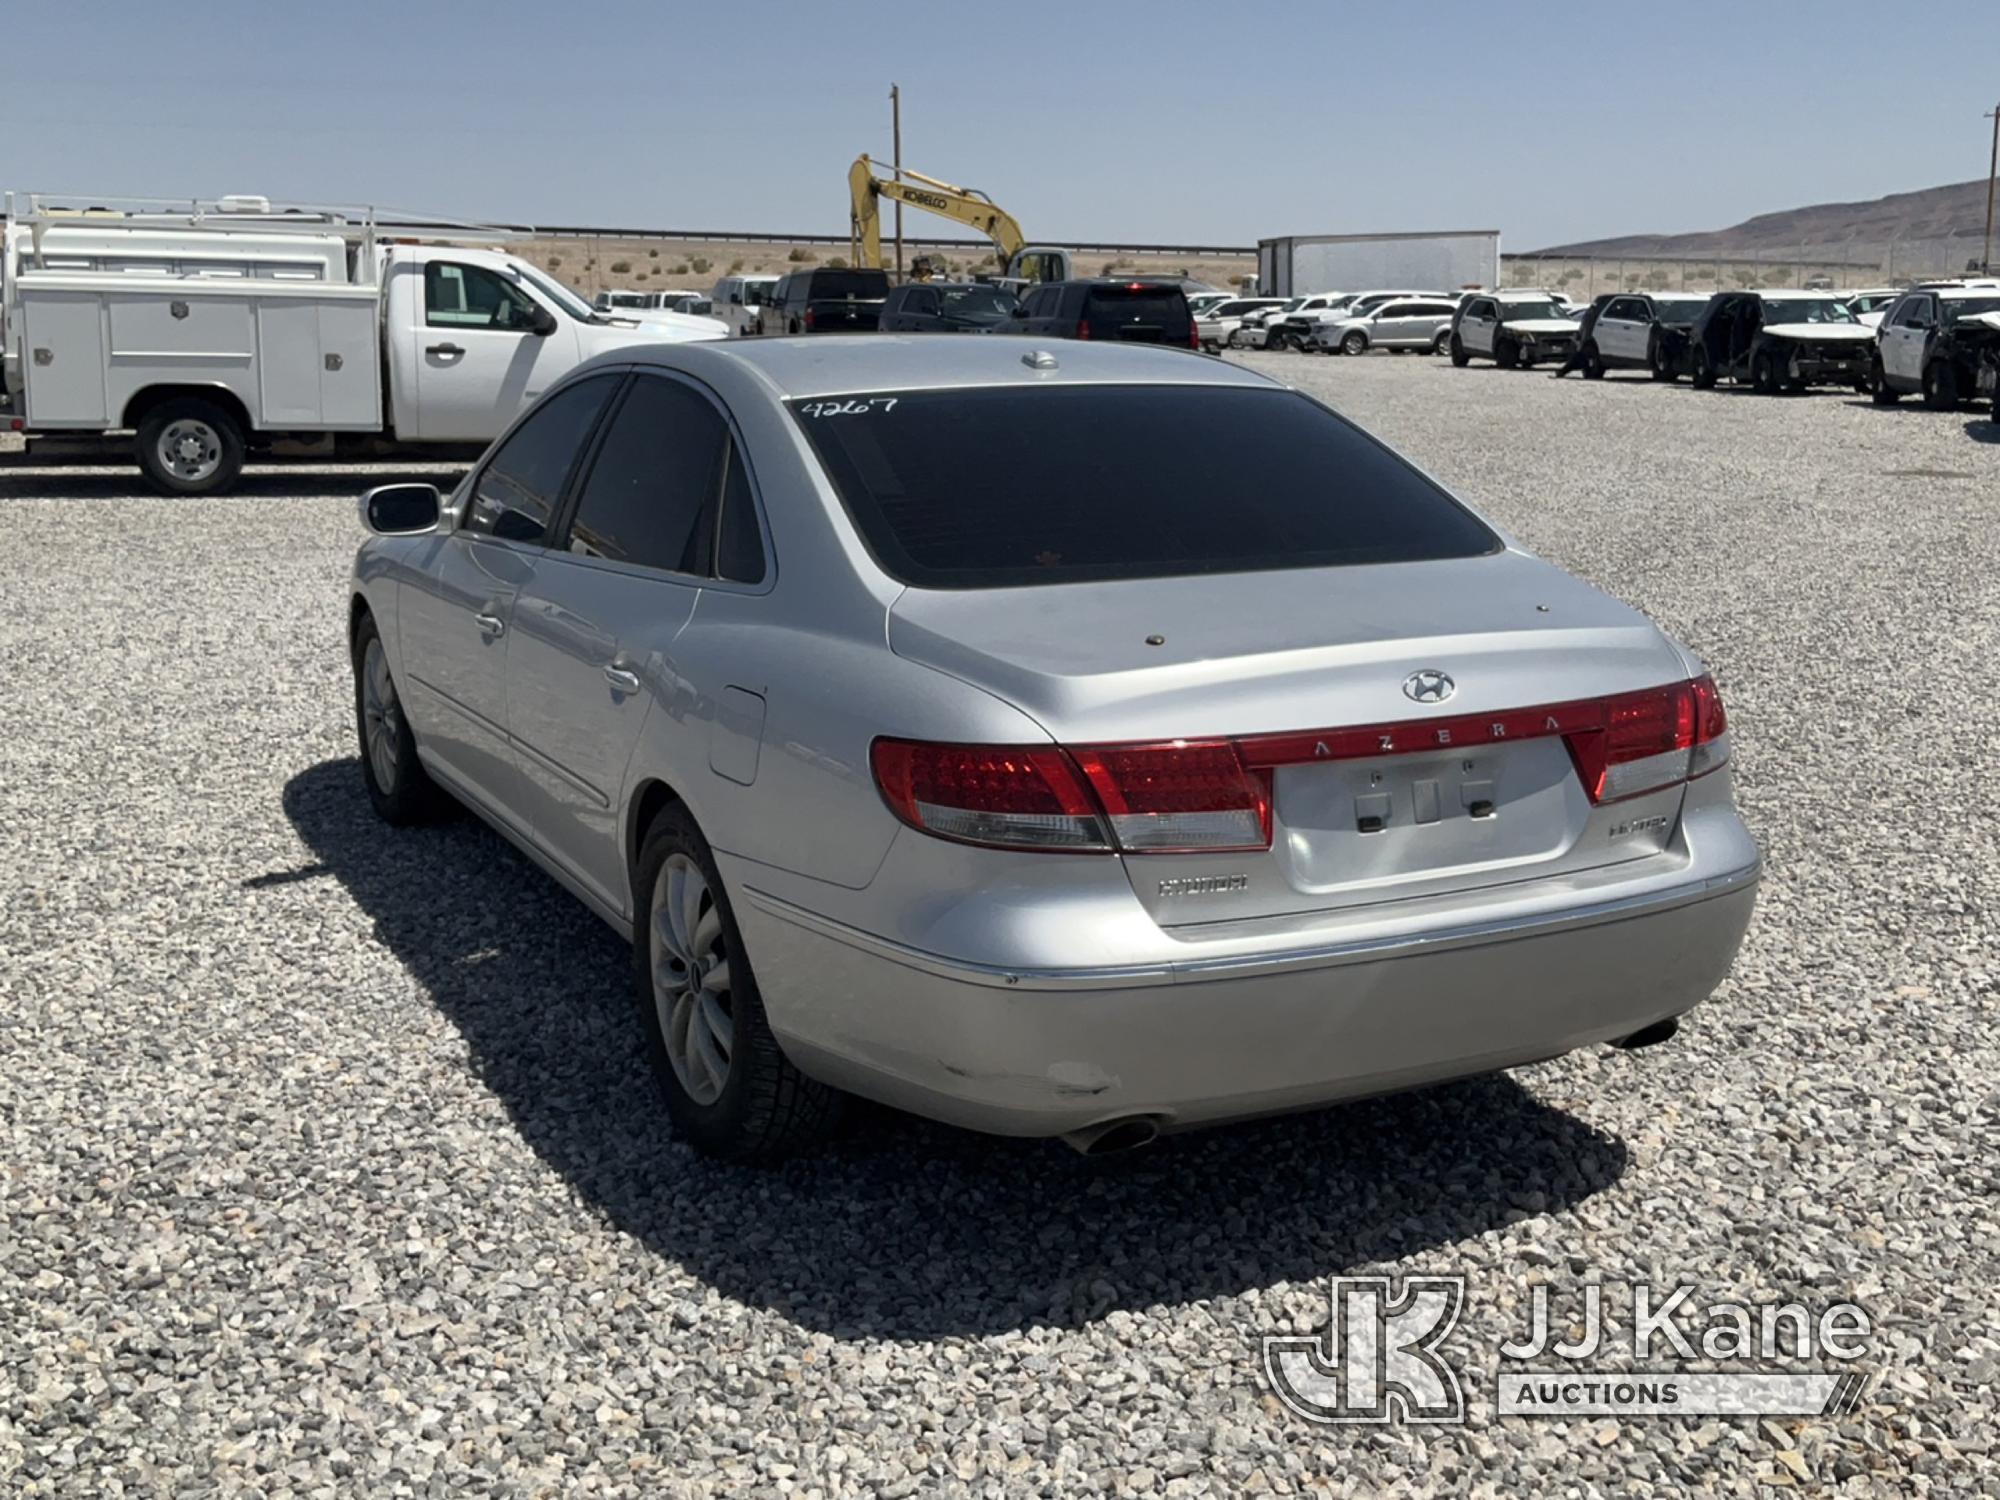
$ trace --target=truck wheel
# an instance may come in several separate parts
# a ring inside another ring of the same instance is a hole
[[[1690,379],[1692,385],[1698,389],[1711,389],[1717,384],[1717,374],[1706,346],[1698,344],[1692,349]]]
[[[1340,348],[1345,355],[1359,356],[1367,352],[1369,341],[1365,333],[1358,329],[1349,332],[1342,337]]]
[[[1777,394],[1780,389],[1780,379],[1776,362],[1770,354],[1760,352],[1752,360],[1752,384],[1760,394]]]
[[[163,495],[175,496],[217,493],[230,487],[241,473],[245,454],[245,438],[235,418],[215,404],[194,397],[164,402],[148,413],[138,426],[136,441],[137,460],[150,484]]]
[[[1497,367],[1503,369],[1510,369],[1515,367],[1519,361],[1519,350],[1515,340],[1501,336],[1494,341],[1494,360]]]
[[[1956,372],[1947,360],[1934,360],[1925,366],[1923,377],[1923,397],[1925,406],[1932,410],[1954,410],[1959,403]]]
[[[1448,353],[1453,367],[1464,368],[1469,364],[1469,356],[1456,332],[1451,332],[1448,337]]]
[[[1592,341],[1585,344],[1582,352],[1583,358],[1581,373],[1585,379],[1596,380],[1604,378],[1606,369],[1597,346]]]
[[[1427,351],[1434,355],[1447,353],[1451,343],[1451,339],[1448,330],[1440,330],[1434,337]]]

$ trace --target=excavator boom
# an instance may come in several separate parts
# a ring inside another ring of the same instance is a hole
[[[879,200],[886,198],[925,210],[973,228],[993,242],[1004,270],[1027,242],[1016,219],[982,194],[905,169],[902,180],[878,176],[868,155],[860,156],[850,169],[852,258],[859,267],[882,268]]]

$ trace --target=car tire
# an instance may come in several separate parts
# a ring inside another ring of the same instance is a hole
[[[1942,411],[1955,410],[1959,402],[1956,373],[1948,360],[1933,360],[1926,364],[1923,374],[1923,400],[1927,409]]]
[[[655,1077],[678,1135],[708,1155],[738,1163],[771,1162],[796,1154],[831,1131],[843,1098],[837,1091],[797,1071],[770,1031],[750,961],[708,844],[685,809],[676,804],[661,811],[644,834],[634,866],[633,886],[639,917],[632,937],[636,994]]]
[[[1706,347],[1698,344],[1692,349],[1690,361],[1690,382],[1697,389],[1711,389],[1717,384],[1717,374]]]
[[[450,808],[449,799],[426,772],[418,756],[414,734],[403,711],[378,627],[371,613],[363,613],[354,633],[352,650],[357,738],[365,787],[376,814],[391,826],[408,826],[431,821]]]
[[[135,443],[138,462],[151,487],[168,497],[212,494],[226,489],[239,477],[245,458],[245,435],[236,418],[218,404],[195,397],[161,402],[139,422]]]
[[[1493,354],[1495,365],[1502,369],[1513,369],[1520,361],[1519,347],[1513,339],[1505,337],[1496,337]]]
[[[1655,330],[1649,339],[1647,354],[1647,364],[1651,377],[1654,381],[1670,383],[1678,380],[1678,374],[1663,341]]]
[[[1890,385],[1880,358],[1876,356],[1871,363],[1869,382],[1869,394],[1874,404],[1885,406],[1897,404],[1902,394]]]
[[[1448,354],[1453,367],[1464,368],[1469,364],[1470,356],[1464,347],[1458,334],[1454,331],[1448,336]]]
[[[1448,353],[1452,342],[1452,338],[1448,330],[1440,330],[1433,338],[1428,348],[1428,352],[1434,355],[1440,355]]]
[[[1760,352],[1753,356],[1751,371],[1753,387],[1760,393],[1770,395],[1778,394],[1781,389],[1781,381],[1777,365],[1773,356],[1767,352]]]
[[[1601,380],[1607,372],[1600,353],[1594,341],[1585,343],[1582,352],[1583,361],[1581,368],[1582,377],[1589,380]]]
[[[1351,330],[1343,336],[1340,345],[1342,353],[1351,356],[1359,356],[1367,352],[1369,345],[1368,337],[1362,330]]]

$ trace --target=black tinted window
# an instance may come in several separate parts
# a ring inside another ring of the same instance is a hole
[[[810,284],[803,294],[813,299],[851,297],[866,298],[884,298],[889,290],[886,272],[863,270],[832,270],[814,272],[801,280]]]
[[[583,486],[569,532],[568,549],[575,553],[671,571],[704,575],[708,573],[707,515],[712,509],[727,440],[727,424],[712,403],[684,384],[642,375],[616,412]]]
[[[519,541],[542,542],[569,473],[603,405],[621,377],[609,374],[584,379],[549,396],[507,437],[477,477],[465,526],[469,530]]]
[[[945,391],[800,401],[793,408],[860,532],[885,570],[906,583],[932,587],[988,587],[1418,560],[1484,554],[1499,545],[1496,537],[1470,513],[1359,429],[1301,396],[1278,390],[1177,387],[1073,386]],[[1200,444],[1162,440],[1162,434],[1202,433]]]
[[[1186,343],[1190,321],[1184,296],[1177,288],[1112,286],[1095,286],[1088,289],[1085,314],[1093,335],[1129,336],[1134,333],[1158,334],[1174,342]]]
[[[747,473],[739,453],[732,443],[723,487],[716,573],[720,578],[749,583],[761,581],[765,571],[765,557],[756,513]]]

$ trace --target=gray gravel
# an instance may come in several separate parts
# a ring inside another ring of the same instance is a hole
[[[361,475],[281,470],[209,503],[137,499],[130,475],[0,468],[0,1492],[13,1495],[1334,1493],[1749,1494],[1783,1484],[1821,1492],[2000,1495],[1996,981],[2000,448],[1986,423],[1822,395],[1780,400],[1449,367],[1434,359],[1258,356],[1384,434],[1545,554],[1647,610],[1711,661],[1735,720],[1741,798],[1770,858],[1761,909],[1735,976],[1673,1046],[1630,1056],[1599,1050],[1500,1078],[1173,1141],[1110,1164],[873,1114],[814,1159],[764,1174],[711,1167],[670,1138],[642,1069],[620,945],[570,899],[472,821],[396,836],[372,821],[353,765],[341,602]],[[1869,1400],[1844,1421],[1501,1421],[1491,1415],[1493,1345],[1520,1332],[1530,1284],[1695,1280],[1709,1297],[1857,1298],[1878,1321]],[[1284,1413],[1257,1383],[1253,1334],[1317,1326],[1332,1272],[1466,1273],[1472,1300],[1453,1344],[1474,1381],[1470,1427],[1318,1429]]]

